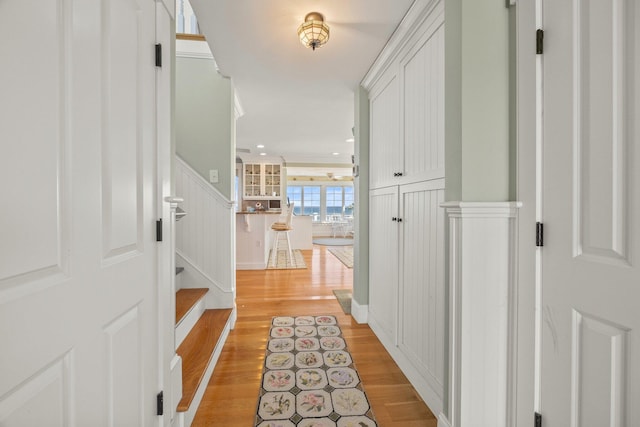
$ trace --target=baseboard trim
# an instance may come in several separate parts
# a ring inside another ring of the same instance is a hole
[[[236,263],[236,269],[239,270],[264,270],[268,267],[266,263],[245,263],[239,262],[241,263]]]
[[[368,305],[362,305],[358,304],[356,300],[352,298],[351,303],[351,314],[358,324],[366,324],[368,321]]]
[[[442,391],[435,390],[432,386],[413,364],[392,341],[384,330],[372,315],[368,320],[369,326],[391,356],[400,369],[429,408],[434,414],[442,412],[443,406],[443,401],[441,395]]]
[[[447,417],[442,413],[440,413],[438,417],[438,420],[437,427],[452,427],[452,426]]]

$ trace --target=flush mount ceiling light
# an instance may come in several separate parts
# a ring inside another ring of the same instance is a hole
[[[315,49],[323,46],[329,39],[329,27],[325,24],[323,15],[317,12],[310,12],[305,17],[305,22],[300,25],[298,29],[298,35],[302,44],[315,50]]]

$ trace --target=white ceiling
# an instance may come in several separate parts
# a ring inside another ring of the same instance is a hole
[[[270,156],[282,156],[288,162],[350,163],[353,152],[353,142],[346,142],[352,135],[355,90],[414,0],[191,0],[202,31],[206,37],[221,73],[232,78],[241,104],[245,113],[237,122],[237,147],[250,149],[252,154],[264,151]],[[307,12],[321,12],[330,28],[330,40],[325,46],[315,51],[306,48],[298,41],[297,30]],[[264,144],[264,149],[255,148],[259,144]],[[245,160],[250,156],[239,154]]]

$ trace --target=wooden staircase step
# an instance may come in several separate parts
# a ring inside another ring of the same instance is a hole
[[[180,322],[184,317],[200,299],[204,297],[208,290],[207,288],[195,288],[191,289],[181,289],[177,291],[176,296],[176,324],[180,323]]]
[[[232,309],[211,309],[205,311],[190,333],[176,351],[181,356],[183,369],[182,374],[183,392],[183,396],[177,408],[178,412],[184,412],[188,411],[214,352],[215,348],[232,313]]]

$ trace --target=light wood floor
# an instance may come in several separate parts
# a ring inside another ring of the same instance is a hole
[[[347,268],[322,246],[314,246],[313,251],[302,251],[309,269],[303,270],[266,270],[237,272],[237,295],[238,319],[234,330],[230,333],[192,426],[253,427],[270,319],[277,315],[308,315],[331,314],[336,315],[380,427],[436,427],[437,420],[413,388],[367,325],[359,325],[350,316],[344,315],[331,290],[352,287],[352,270]]]

